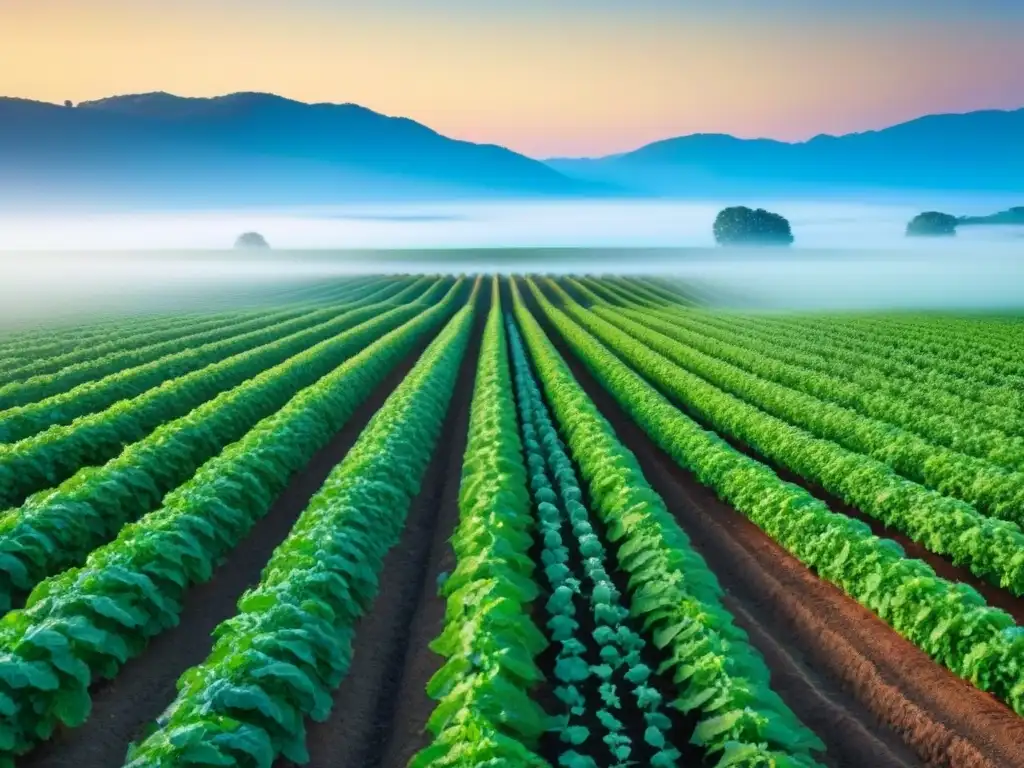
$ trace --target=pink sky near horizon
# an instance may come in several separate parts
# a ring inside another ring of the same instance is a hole
[[[1024,17],[999,0],[978,0],[991,14],[908,13],[880,16],[795,11],[798,0],[784,0],[788,13],[738,13],[742,0],[723,0],[735,12],[685,11],[690,0],[639,0],[635,11],[597,0],[590,6],[571,0],[550,13],[534,0],[512,7],[496,0],[485,12],[455,0],[354,2],[243,0],[181,0],[173,5],[155,0],[56,0],[0,0],[0,94],[58,102],[158,90],[197,97],[245,90],[266,91],[305,101],[353,102],[387,114],[410,117],[452,137],[503,145],[536,157],[595,155],[629,150],[650,141],[699,131],[799,141],[820,133],[842,133],[880,128],[928,113],[1024,107]]]

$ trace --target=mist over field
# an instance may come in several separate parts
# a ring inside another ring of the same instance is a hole
[[[893,307],[1006,308],[1024,306],[1024,229],[1016,227],[964,227],[956,237],[935,240],[904,237],[907,220],[928,207],[966,215],[991,213],[1020,201],[970,198],[881,204],[771,200],[687,202],[657,201],[539,202],[459,202],[230,211],[45,214],[41,212],[0,218],[0,322],[101,308],[157,309],[181,304],[187,297],[194,307],[228,284],[242,291],[248,286],[358,272],[556,272],[673,274],[706,283],[726,304],[759,308],[864,308]],[[736,202],[780,212],[790,220],[797,242],[788,250],[715,248],[710,227],[718,210]],[[237,234],[252,230],[264,234],[272,251],[232,251]]]
[[[746,199],[699,201],[520,201],[499,203],[466,201],[266,209],[52,214],[42,211],[0,217],[0,250],[65,250],[228,249],[240,231],[259,230],[277,249],[395,249],[549,247],[713,247],[712,224],[717,212],[728,205],[764,206],[789,218],[798,248],[883,249],[912,249],[920,245],[903,237],[907,221],[920,211],[933,209],[966,215],[990,213],[1021,202],[1013,198],[938,198],[883,204]],[[936,244],[953,248],[961,242],[1014,243],[1023,233],[997,228],[978,228],[961,234],[955,243]]]

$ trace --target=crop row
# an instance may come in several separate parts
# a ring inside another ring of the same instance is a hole
[[[78,417],[104,409],[121,400],[132,398],[159,384],[216,363],[228,357],[274,341],[287,335],[319,325],[351,309],[350,305],[342,304],[333,308],[307,312],[295,317],[290,313],[266,315],[266,322],[258,324],[257,329],[198,346],[186,346],[180,351],[141,365],[108,375],[98,380],[86,382],[67,391],[21,406],[0,412],[0,443],[12,443],[29,437],[55,424],[68,424]],[[398,283],[393,283],[365,298],[362,303],[374,303],[391,299],[402,289]]]
[[[647,643],[633,627],[629,612],[630,597],[621,592],[609,574],[607,551],[595,529],[574,468],[548,412],[530,369],[517,328],[510,322],[509,326],[525,451],[530,472],[530,484],[539,523],[545,576],[549,586],[547,606],[549,636],[559,647],[553,670],[557,685],[553,691],[563,710],[556,720],[562,746],[559,764],[571,768],[624,768],[639,761],[656,768],[675,768],[682,754],[671,743],[672,721],[666,714],[662,692],[653,685],[652,669],[643,661]]]
[[[706,353],[713,346],[718,355],[759,375],[857,410],[865,414],[903,427],[941,445],[1014,469],[1024,468],[1024,416],[1010,408],[983,404],[937,386],[894,377],[866,364],[844,363],[829,356],[826,351],[803,338],[779,338],[756,334],[718,324],[712,318],[692,313],[646,312],[647,318],[671,325]],[[624,310],[630,318],[641,320],[634,310]]]
[[[21,366],[4,370],[0,377],[0,407],[8,408],[60,389],[46,389],[55,374],[64,370],[64,380],[74,383],[84,379],[94,371],[116,370],[130,364],[136,359],[145,360],[150,349],[155,348],[158,354],[173,347],[179,339],[216,339],[235,332],[236,327],[241,326],[244,332],[261,319],[244,312],[230,312],[199,319],[190,324],[170,327],[133,336],[126,340],[119,338],[103,340],[88,347],[77,349],[65,354],[41,359],[37,358]]]
[[[628,320],[613,324],[567,300],[566,309],[589,332],[616,351],[623,360],[643,372],[652,383],[667,392],[721,434],[732,437],[754,448],[763,456],[813,482],[931,550],[967,565],[977,575],[987,578],[1018,595],[1024,594],[1024,534],[1016,524],[987,517],[965,503],[942,495],[900,477],[886,464],[811,434],[744,401],[755,397],[754,390],[732,385],[744,398],[734,396],[714,386],[716,377],[696,365],[692,373],[686,351],[669,338]],[[790,412],[795,421],[800,408],[812,418],[814,405],[802,402]],[[685,368],[676,363],[685,360]]]
[[[205,461],[283,405],[298,392],[380,337],[418,314],[419,308],[408,306],[390,310],[323,341],[209,401],[182,417],[163,425],[101,467],[83,469],[55,489],[29,498],[24,505],[0,517],[0,609],[8,609],[45,577],[81,563],[91,550],[116,536],[122,526],[158,506],[164,494],[187,480]]]
[[[209,322],[210,328],[203,325],[189,327],[183,335],[179,329],[162,333],[159,341],[152,339],[141,345],[132,342],[126,350],[123,341],[118,339],[67,355],[38,361],[28,375],[19,378],[0,387],[0,410],[33,402],[46,397],[64,392],[77,385],[156,360],[165,356],[267,326],[266,313],[260,313],[253,317],[251,312],[240,316],[235,314],[219,317]],[[273,313],[272,322],[283,322],[303,314],[302,309],[286,309]],[[353,290],[353,293],[365,293],[371,289]]]
[[[859,442],[855,449],[873,453],[884,440],[898,445],[891,448],[884,459],[900,472],[972,503],[991,514],[996,506],[1011,510],[1019,505],[1020,479],[1011,472],[1024,468],[1024,437],[1006,433],[1024,427],[1024,417],[1013,409],[983,405],[933,387],[890,377],[862,363],[841,363],[805,339],[785,337],[772,344],[764,337],[722,324],[711,315],[688,312],[655,312],[626,308],[617,313],[666,335],[689,347],[739,367],[762,378],[839,405],[888,424],[860,422],[860,429],[851,427],[850,416],[829,408],[836,417],[830,420],[832,428]],[[947,451],[901,432],[902,427],[954,452]],[[594,311],[609,319],[613,318],[607,307],[594,307]],[[971,459],[958,453],[996,464],[1010,473]],[[996,515],[1016,519],[1012,512]]]
[[[516,417],[497,280],[492,287],[492,304],[484,331],[478,363],[458,500],[459,521],[451,540],[457,563],[440,590],[447,603],[443,631],[429,646],[446,660],[428,683],[427,692],[438,704],[427,724],[434,741],[412,759],[409,768],[467,768],[492,764],[540,768],[549,766],[535,751],[537,742],[548,726],[546,714],[528,694],[543,678],[534,660],[548,643],[530,617],[530,605],[538,595],[530,553],[534,524]]]
[[[992,429],[1019,436],[1024,433],[1024,417],[1019,410],[1024,401],[1020,394],[1008,388],[993,388],[931,369],[922,369],[885,357],[883,351],[848,351],[815,338],[813,331],[772,329],[747,318],[721,318],[713,314],[675,311],[662,313],[665,318],[710,336],[759,350],[766,355],[803,368],[811,369],[855,383],[868,390],[877,389],[881,396],[915,406],[921,414],[946,414],[964,422],[978,425],[975,431]]]
[[[722,588],[644,477],[632,453],[619,442],[612,428],[587,396],[515,290],[516,314],[543,386],[587,484],[595,513],[606,523],[608,539],[617,545],[617,563],[627,576],[632,612],[667,660],[657,672],[671,673],[681,692],[674,706],[698,719],[692,740],[710,752],[723,751],[733,762],[723,761],[724,765],[762,766],[787,755],[794,765],[817,765],[812,755],[825,747],[795,716],[770,687],[768,668],[721,603]],[[548,305],[544,308],[568,321],[567,317]]]
[[[1024,363],[1016,346],[1007,339],[1000,343],[990,343],[980,332],[966,333],[945,317],[934,318],[926,323],[912,323],[892,317],[870,315],[833,318],[814,318],[815,325],[850,338],[869,339],[879,338],[922,355],[933,357],[940,366],[946,359],[957,365],[982,365],[995,376],[1019,379],[1024,373]],[[808,324],[808,318],[788,318],[798,327]]]
[[[406,516],[437,443],[473,325],[475,290],[470,305],[459,312],[429,347],[415,367],[375,415],[343,461],[334,469],[265,567],[260,582],[239,600],[239,613],[215,629],[215,644],[207,660],[180,676],[178,696],[159,718],[157,731],[130,749],[127,766],[152,768],[221,765],[270,768],[278,755],[299,763],[309,760],[305,744],[305,719],[326,720],[332,705],[331,690],[338,686],[350,666],[355,625],[372,605],[385,555],[399,539]]]
[[[1024,714],[1024,633],[1005,612],[987,606],[981,596],[969,586],[939,578],[927,564],[907,556],[895,542],[875,537],[864,523],[833,512],[803,489],[781,481],[769,468],[739,452],[683,414],[640,375],[655,377],[654,362],[636,364],[639,374],[618,359],[608,348],[537,292],[543,310],[578,356],[616,400],[669,456],[748,518],[801,562],[865,606],[899,633],[956,674],[1007,702],[1016,712]],[[629,338],[614,348],[621,352],[640,343]]]
[[[188,586],[210,579],[216,565],[267,511],[295,472],[305,466],[401,359],[407,356],[454,311],[460,291],[456,288],[439,304],[384,335],[297,395],[197,470],[190,479],[166,497],[161,508],[124,527],[113,542],[92,552],[83,566],[44,580],[32,593],[25,608],[7,614],[0,626],[0,766],[13,766],[13,758],[49,736],[59,723],[73,728],[86,720],[90,706],[89,686],[100,678],[113,678],[127,659],[141,654],[150,638],[177,624]],[[314,627],[298,627],[277,637],[281,649],[321,636]],[[266,572],[272,575],[300,553],[284,546]],[[405,448],[394,446],[395,458],[419,442],[404,432]],[[426,359],[436,360],[448,344],[435,343]],[[287,682],[288,674],[275,678],[275,667],[267,673],[266,683]],[[377,434],[391,425],[378,418]],[[405,471],[394,471],[394,478],[407,478]],[[266,604],[257,597],[244,605]],[[331,664],[342,658],[332,651]]]
[[[126,319],[122,317],[87,326],[68,329],[44,329],[32,332],[24,332],[12,338],[0,348],[0,370],[5,371],[4,382],[23,378],[11,375],[15,370],[46,359],[64,355],[76,350],[84,351],[109,342],[112,337],[121,338],[127,350],[136,338],[142,338],[141,345],[153,332],[168,331],[182,335],[190,331],[198,325],[214,322],[223,322],[229,316],[244,317],[244,312],[194,312]]]
[[[792,320],[767,316],[754,318],[753,323],[770,331],[780,330],[812,341],[819,347],[844,353],[865,354],[886,360],[888,365],[901,369],[911,369],[916,379],[950,381],[956,390],[981,401],[1013,406],[1019,405],[1020,377],[1002,375],[983,364],[945,358],[932,351],[926,352],[903,346],[895,338],[868,334],[858,335],[830,329],[822,324],[805,322],[801,324]]]
[[[657,287],[639,280],[622,277],[612,277],[607,279],[618,288],[620,292],[627,301],[634,296],[642,300],[650,307],[661,308],[671,306],[679,306],[683,300],[680,296],[672,297]]]
[[[228,390],[311,346],[374,317],[391,306],[385,304],[356,304],[354,308],[322,324],[236,355],[163,384],[131,399],[122,401],[103,411],[82,417],[69,425],[56,425],[17,443],[0,446],[0,505],[8,506],[20,503],[30,494],[61,482],[82,467],[101,463],[117,455],[124,447],[141,439],[159,425],[184,415],[221,392]]]
[[[259,296],[236,309],[215,311],[205,310],[151,315],[127,319],[121,316],[61,327],[45,327],[18,331],[0,341],[0,370],[9,371],[13,366],[5,364],[18,359],[20,366],[75,351],[86,352],[80,359],[87,359],[94,355],[93,348],[118,339],[125,349],[143,344],[134,337],[144,337],[151,332],[176,328],[190,330],[200,323],[215,320],[223,321],[230,315],[255,317],[269,308],[276,310],[289,305],[296,310],[315,309],[315,304],[331,301],[351,300],[352,291],[379,280],[380,276],[369,276],[362,278],[351,278],[308,286],[301,292],[294,290],[278,293],[261,301]]]
[[[868,456],[903,476],[944,494],[972,504],[983,513],[1015,522],[1021,522],[1024,508],[1024,474],[928,442],[917,435],[892,424],[862,415],[856,411],[775,382],[769,378],[749,373],[746,368],[771,369],[773,365],[752,352],[744,355],[744,367],[732,364],[737,355],[715,344],[702,342],[700,338],[679,329],[670,322],[632,312],[626,313],[595,306],[593,314],[636,338],[691,373],[763,411],[826,441],[830,441],[850,451]],[[841,456],[839,452],[831,451],[831,457]]]

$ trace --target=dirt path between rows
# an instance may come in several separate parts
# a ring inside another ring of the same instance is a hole
[[[1024,768],[1024,721],[999,702],[948,672],[867,610],[813,574],[661,451],[575,359],[547,322],[541,322],[573,369],[574,374],[614,427],[621,440],[635,453],[648,480],[664,499],[729,594],[726,603],[770,666],[773,686],[795,713],[823,739],[829,750],[828,761],[835,766],[948,766],[952,768]]]
[[[453,567],[455,558],[448,542],[458,521],[457,499],[482,332],[489,303],[487,296],[481,296],[475,325],[441,434],[418,497],[414,498],[400,542],[385,556],[377,598],[356,629],[352,667],[336,692],[330,717],[325,723],[308,723],[307,744],[311,759],[305,768],[378,768],[382,766],[405,767],[415,752],[429,744],[431,737],[422,731],[436,704],[425,693],[426,683],[444,661],[427,647],[442,629],[445,605],[437,593],[437,576]],[[274,768],[296,768],[292,762],[279,758]]]
[[[825,503],[833,510],[864,522],[876,536],[890,539],[899,543],[909,557],[919,559],[929,564],[938,575],[948,580],[961,582],[967,584],[979,592],[989,605],[1005,611],[1011,615],[1017,624],[1024,624],[1024,598],[1018,597],[1005,589],[973,574],[968,567],[955,565],[950,557],[932,552],[906,535],[843,500],[814,482],[800,475],[763,454],[754,447],[730,435],[719,433],[733,448],[768,466],[783,480],[800,486]],[[715,431],[713,427],[670,393],[655,384],[656,388],[692,419],[709,431]]]
[[[259,582],[262,570],[276,546],[281,543],[333,468],[343,459],[367,423],[416,362],[430,340],[426,340],[401,361],[328,444],[315,455],[307,467],[296,475],[268,512],[216,570],[212,580],[189,589],[179,626],[154,638],[142,655],[128,662],[113,681],[98,683],[94,688],[91,718],[80,728],[60,731],[36,750],[17,761],[20,768],[107,768],[122,765],[130,742],[142,738],[148,727],[176,695],[176,680],[188,668],[204,661],[212,647],[211,633],[218,624],[237,613],[237,601],[245,590]]]

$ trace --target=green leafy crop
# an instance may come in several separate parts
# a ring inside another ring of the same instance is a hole
[[[906,556],[897,543],[874,536],[864,523],[834,512],[803,489],[780,480],[768,467],[733,449],[719,437],[702,429],[590,334],[538,292],[534,292],[550,320],[599,381],[662,449],[803,563],[875,613],[899,633],[956,674],[1004,700],[1018,713],[1024,714],[1024,633],[1006,612],[989,607],[973,588],[938,577],[927,563]],[[637,367],[651,378],[674,375],[676,367],[624,334],[614,349],[634,353]],[[670,368],[668,374],[655,370],[663,365]]]
[[[551,564],[545,571],[552,594],[547,603],[549,632],[560,647],[554,670],[559,686],[555,692],[566,708],[554,721],[566,748],[560,759],[561,766],[597,766],[593,756],[578,753],[574,746],[602,756],[602,765],[623,766],[635,764],[636,746],[613,713],[622,709],[622,695],[632,696],[647,724],[645,740],[655,751],[651,763],[664,768],[675,767],[681,754],[667,743],[671,720],[663,714],[661,694],[646,685],[650,672],[640,658],[646,642],[625,623],[630,612],[621,604],[623,599],[608,573],[605,549],[593,527],[574,468],[548,412],[529,365],[518,330],[510,319],[509,328],[526,456],[533,472],[530,480],[544,546],[542,558]],[[593,734],[580,721],[588,713],[587,698],[580,690],[588,691],[597,708],[594,714],[605,729],[604,734]],[[576,606],[589,611],[594,628],[589,644],[580,640]],[[595,653],[600,662],[591,666],[585,658],[588,652]],[[594,748],[594,742],[604,742],[604,751]],[[577,565],[575,572],[566,565],[570,561]]]
[[[459,499],[460,520],[451,542],[458,562],[441,589],[447,601],[444,631],[430,646],[447,661],[428,683],[428,694],[439,703],[427,725],[436,740],[412,760],[410,768],[474,768],[478,766],[546,768],[548,764],[532,751],[548,722],[545,714],[527,692],[543,678],[533,660],[548,644],[528,615],[538,591],[532,576],[535,566],[529,555],[533,525],[516,418],[497,280],[492,284],[492,305],[485,328],[477,372]]]
[[[290,480],[331,437],[401,358],[407,355],[452,313],[460,290],[457,285],[442,302],[384,336],[291,399],[283,408],[259,423],[242,438],[202,466],[189,481],[168,495],[160,509],[123,528],[113,542],[94,551],[83,566],[45,580],[33,591],[25,609],[11,612],[0,621],[0,734],[0,766],[11,766],[13,758],[48,736],[58,724],[78,726],[88,714],[90,683],[100,677],[112,678],[127,659],[140,653],[150,638],[176,624],[189,585],[209,579],[216,564],[235,546],[265,512]],[[268,648],[305,648],[304,643],[331,648],[331,659],[342,659],[330,634],[298,620],[304,607],[281,604],[273,614],[292,630],[276,636]],[[364,581],[371,581],[372,572],[363,567],[351,573]],[[279,672],[307,688],[292,672],[274,667]],[[254,608],[263,598],[251,597],[244,604]],[[242,728],[231,739],[251,732]]]
[[[749,757],[737,765],[817,765],[812,754],[825,746],[803,725],[770,688],[767,666],[722,606],[718,582],[644,478],[632,454],[619,443],[611,427],[583,391],[515,290],[516,315],[545,391],[589,489],[594,511],[606,524],[609,538],[618,544],[618,565],[628,576],[632,612],[668,660],[658,672],[672,675],[680,694],[674,705],[686,712],[699,713],[700,720],[691,741],[724,757],[740,747]],[[565,318],[537,292],[545,311],[552,317]],[[638,667],[630,671],[642,686],[646,670]]]
[[[206,661],[182,674],[177,698],[159,718],[156,732],[130,749],[127,765],[136,768],[232,765],[241,768],[269,768],[278,756],[300,763],[307,760],[304,719],[326,720],[332,704],[330,691],[338,685],[351,664],[351,643],[357,621],[372,605],[385,555],[398,539],[437,442],[473,325],[475,290],[470,305],[461,310],[434,340],[411,371],[369,423],[343,461],[332,472],[263,570],[261,581],[239,600],[239,613],[215,629],[216,642]]]

